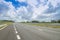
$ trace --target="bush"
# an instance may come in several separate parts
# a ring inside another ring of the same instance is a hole
[[[32,23],[39,23],[39,21],[33,20]]]

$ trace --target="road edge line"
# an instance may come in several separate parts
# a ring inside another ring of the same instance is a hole
[[[8,26],[6,23],[6,26],[2,27],[0,30],[2,30]]]

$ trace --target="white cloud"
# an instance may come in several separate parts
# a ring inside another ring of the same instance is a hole
[[[27,7],[20,6],[22,7],[20,7],[16,10],[18,14],[19,13],[25,11],[27,13],[28,12],[26,8]]]
[[[27,0],[16,0],[14,1],[24,2]]]
[[[57,7],[58,3],[60,3],[60,0],[49,0],[47,1],[51,3],[53,7]]]
[[[12,2],[7,2],[3,0],[3,1],[1,1],[0,3],[3,3],[2,5],[4,5],[5,3],[6,7],[8,7],[9,8],[8,11],[5,11],[5,13],[2,13],[2,17],[3,19],[5,18],[6,19],[16,20],[16,12],[14,6],[12,5]],[[6,10],[6,9],[5,10]],[[4,16],[4,17],[3,17]]]
[[[33,19],[35,19],[38,15],[42,15],[45,10],[49,8],[48,7],[46,4],[45,6],[41,5],[37,8],[34,8],[33,11],[34,12],[32,18]]]
[[[0,3],[3,1],[5,0],[0,0]]]
[[[9,8],[8,12],[5,14],[8,16],[12,19],[16,21],[16,20],[19,21],[23,20],[32,19],[30,20],[37,19],[39,15],[40,16],[44,16],[48,17],[40,20],[50,20],[52,16],[58,14],[56,13],[50,13],[44,14],[45,10],[47,10],[49,8],[48,4],[51,3],[51,4],[54,8],[57,7],[58,3],[60,3],[60,1],[54,0],[49,0],[47,1],[43,0],[39,0],[40,2],[39,4],[38,0],[17,0],[15,1],[23,2],[27,2],[28,4],[28,6],[27,7],[23,6],[19,7],[16,9],[12,4],[12,2],[7,2],[3,0],[1,0],[0,3],[2,3],[6,4]],[[27,19],[24,19],[25,18]],[[38,19],[38,20],[39,20],[40,19]]]
[[[38,4],[37,0],[27,0],[27,3],[32,6],[34,7]]]

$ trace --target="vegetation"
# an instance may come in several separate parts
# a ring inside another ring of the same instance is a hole
[[[45,21],[42,22],[34,20],[29,22],[23,22],[29,25],[37,26],[42,27],[47,27],[56,28],[60,28],[60,20],[51,20],[51,22],[43,22]],[[59,25],[58,26],[58,24],[59,24]]]
[[[51,20],[52,23],[60,23],[60,20]]]
[[[51,20],[51,22],[47,22],[43,21],[42,22],[35,20],[31,20],[33,21],[25,21],[27,22],[24,21],[20,23],[60,23],[60,20]]]
[[[60,24],[60,23],[24,23],[26,24],[39,27],[44,27],[55,28],[60,28],[60,25],[57,24]]]
[[[33,23],[39,23],[39,21],[33,20],[34,21],[30,21]]]
[[[3,28],[4,28],[13,23],[13,21],[9,20],[0,20],[0,31],[2,27]]]
[[[10,20],[9,20],[0,20],[0,25],[3,24],[9,24],[14,22]]]
[[[60,20],[56,21],[59,23],[60,23]]]

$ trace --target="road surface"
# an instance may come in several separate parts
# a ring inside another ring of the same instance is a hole
[[[10,25],[2,30],[0,30],[0,40],[60,40],[60,29],[56,29],[43,27],[30,26],[30,25],[19,23],[12,23],[14,24]]]

